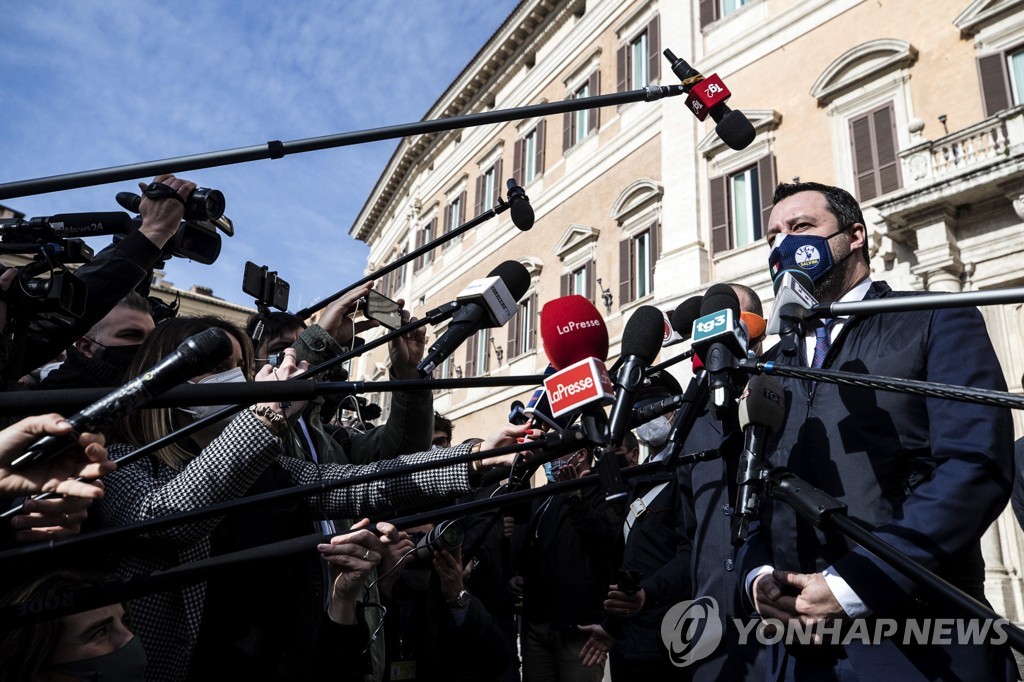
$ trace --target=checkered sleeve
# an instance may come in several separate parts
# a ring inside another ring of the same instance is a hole
[[[198,508],[242,496],[272,461],[284,452],[281,443],[250,411],[242,411],[226,428],[223,433],[196,457],[178,471],[154,458],[145,458],[121,467],[104,477],[105,495],[97,504],[100,521],[105,526],[125,526],[142,521]],[[221,519],[215,518],[155,531],[148,536],[178,546],[186,546],[201,540]],[[116,460],[134,451],[130,445],[113,444],[107,447],[111,458]]]
[[[460,463],[431,469],[411,474],[403,474],[340,488],[305,498],[306,510],[313,518],[355,518],[378,515],[384,512],[416,505],[443,501],[472,491],[468,477],[468,464]],[[358,475],[388,471],[408,465],[429,461],[439,461],[468,453],[471,446],[461,445],[456,447],[402,456],[365,465],[314,464],[290,458],[279,458],[280,464],[291,473],[295,485],[313,484],[322,480],[335,481]]]

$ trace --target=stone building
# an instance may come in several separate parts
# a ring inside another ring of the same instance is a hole
[[[605,315],[616,358],[625,319],[642,303],[669,309],[717,281],[737,281],[755,288],[768,308],[773,302],[762,235],[776,181],[800,178],[844,186],[862,201],[872,241],[872,275],[898,288],[953,292],[1010,287],[1024,282],[1024,1],[705,0],[671,4],[658,0],[523,0],[424,116],[424,120],[677,82],[660,52],[668,47],[706,73],[718,72],[734,94],[730,105],[743,111],[758,130],[754,143],[738,152],[719,141],[710,124],[696,121],[677,98],[419,136],[401,141],[349,232],[371,246],[369,271],[395,259],[493,205],[507,178],[516,177],[529,195],[538,219],[530,233],[519,233],[505,213],[385,278],[383,292],[406,299],[414,315],[454,298],[465,285],[507,259],[522,261],[532,275],[530,288],[509,326],[479,334],[440,368],[440,376],[537,374],[548,364],[537,331],[537,312],[545,302],[568,292],[587,294]],[[985,536],[989,595],[996,609],[1016,621],[1024,619],[1022,534],[1009,512]],[[456,421],[456,440],[484,433],[506,418],[510,401],[529,394],[518,388],[438,390],[435,406]],[[1010,390],[1020,393],[1024,359],[1022,304],[983,308]],[[354,376],[385,378],[388,356],[380,352],[366,356]],[[1024,435],[1024,420],[1014,415],[1018,436]]]

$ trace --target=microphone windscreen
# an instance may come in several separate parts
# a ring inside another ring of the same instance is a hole
[[[570,295],[549,301],[543,306],[540,316],[540,329],[545,351],[552,366],[558,370],[590,357],[603,361],[607,359],[609,343],[608,332],[601,314],[587,298],[579,295]]]
[[[195,360],[204,371],[211,371],[223,360],[230,356],[233,350],[231,340],[227,332],[219,328],[211,328],[185,339],[177,349],[183,353],[196,354]]]
[[[739,422],[741,429],[750,424],[767,426],[773,434],[779,430],[785,418],[785,404],[784,391],[780,383],[772,377],[761,375],[755,375],[749,382],[739,405]]]
[[[744,114],[736,109],[726,113],[717,124],[715,130],[719,138],[734,150],[740,150],[749,146],[754,139],[756,134],[753,126]]]
[[[723,310],[728,309],[732,310],[734,319],[738,319],[740,314],[740,306],[737,294],[729,284],[715,284],[707,290],[703,297],[701,304],[700,313],[701,317]]]
[[[796,281],[800,285],[808,292],[813,294],[815,287],[814,283],[810,276],[804,271],[797,269],[788,269],[780,272],[776,275],[773,281],[773,288],[775,293],[778,294],[785,274],[789,273]]]
[[[767,321],[761,316],[751,312],[743,311],[740,315],[741,319],[746,325],[748,333],[748,340],[760,339],[765,333],[767,325]]]
[[[672,314],[671,319],[671,323],[674,330],[681,336],[684,341],[690,338],[692,334],[692,327],[695,320],[700,317],[702,296],[697,295],[689,298],[679,304]]]
[[[663,313],[654,306],[645,305],[638,308],[632,315],[626,323],[623,333],[621,352],[622,357],[633,356],[637,357],[647,364],[652,364],[662,346]]]
[[[488,275],[488,277],[498,277],[502,280],[509,291],[516,301],[520,300],[526,292],[530,284],[530,275],[525,266],[521,262],[511,260],[503,262],[493,269]]]

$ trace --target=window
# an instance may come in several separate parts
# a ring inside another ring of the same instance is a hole
[[[445,208],[444,229],[444,234],[447,234],[462,224],[465,220],[465,210],[466,192],[463,190],[452,197]],[[452,244],[456,239],[445,243],[441,248],[446,248]]]
[[[465,377],[481,376],[485,374],[489,371],[489,329],[483,329],[472,336],[467,344],[465,370]]]
[[[533,293],[525,298],[519,305],[518,311],[509,322],[509,331],[507,349],[509,360],[534,350],[536,346],[536,320],[537,294]]]
[[[416,233],[416,250],[433,240],[436,229],[436,225],[437,221],[435,217],[422,226]],[[432,260],[432,251],[428,251],[414,259],[414,270],[419,270],[430,264]]]
[[[893,107],[891,102],[876,109],[850,119],[850,135],[857,193],[857,199],[863,202],[901,188],[900,163],[897,153],[898,148]]]
[[[406,266],[402,265],[394,271],[393,291],[397,293],[404,287],[405,281],[405,274]],[[403,258],[407,255],[407,249],[404,247],[395,260]]]
[[[761,238],[772,206],[772,197],[775,187],[774,157],[768,154],[753,165],[710,180],[712,254],[716,254],[758,242]]]
[[[562,296],[571,295],[580,295],[585,297],[594,302],[594,297],[595,287],[594,264],[593,260],[589,260],[562,276],[561,293]]]
[[[617,78],[619,91],[626,91],[641,88],[657,81],[660,77],[661,55],[659,17],[655,15],[641,31],[630,38],[619,48],[617,56]]]
[[[711,23],[729,15],[746,5],[751,3],[753,0],[700,0],[700,24],[702,28]]]
[[[984,56],[978,59],[978,69],[985,111],[985,115],[989,117],[1011,106],[1024,103],[1024,47],[1017,47],[1006,51]]]
[[[545,122],[543,118],[530,130],[516,142],[514,153],[514,178],[524,185],[530,182],[543,173],[545,160],[544,148],[545,142]]]
[[[476,182],[474,214],[479,215],[488,209],[496,205],[501,195],[502,181],[502,159],[498,158],[495,162],[482,171]]]
[[[597,129],[599,122],[599,109],[594,109],[571,112],[566,112],[563,116],[563,153],[583,140],[593,131]],[[595,71],[591,74],[586,82],[571,93],[566,99],[577,99],[589,97],[599,94],[599,72]]]
[[[619,294],[620,306],[653,293],[653,269],[659,254],[658,239],[659,224],[655,223],[620,242],[620,289]]]

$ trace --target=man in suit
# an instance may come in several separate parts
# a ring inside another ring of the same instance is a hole
[[[769,459],[847,504],[850,516],[872,524],[876,536],[979,600],[984,600],[984,565],[978,540],[1007,503],[1012,476],[1012,427],[1008,410],[892,392],[782,378],[788,414]],[[753,533],[741,558],[745,591],[762,617],[820,625],[856,618],[956,618],[961,614],[837,532],[816,530],[785,504],[774,502],[763,505],[760,527]],[[808,330],[802,348],[789,357],[773,347],[764,356],[780,364],[803,365],[1004,391],[1007,387],[979,312],[974,307],[840,317]],[[820,301],[855,301],[904,295],[870,279],[867,233],[859,206],[845,190],[814,183],[779,184],[766,231],[773,274],[788,268],[802,268],[812,277]],[[887,679],[998,679],[1004,672],[1002,654],[986,644],[905,646],[900,632],[878,644],[790,644],[772,651],[771,665],[779,678],[815,680],[878,676]]]

